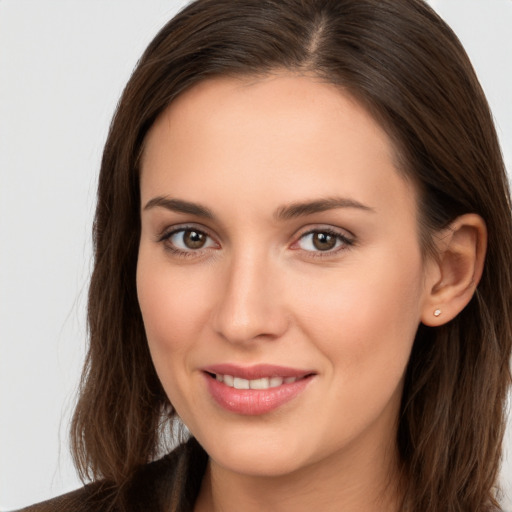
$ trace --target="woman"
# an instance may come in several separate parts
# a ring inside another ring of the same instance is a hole
[[[95,227],[95,265],[89,294],[90,349],[72,431],[75,459],[83,477],[96,481],[84,489],[42,505],[35,510],[279,510],[480,511],[498,509],[496,483],[503,431],[504,404],[509,381],[511,281],[509,266],[512,253],[510,203],[505,173],[490,112],[468,59],[451,30],[420,0],[241,0],[201,0],[191,4],[165,26],[146,50],[123,94],[106,145],[101,169]],[[178,414],[193,437],[159,461]]]

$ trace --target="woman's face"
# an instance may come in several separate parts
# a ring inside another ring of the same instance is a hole
[[[141,176],[142,228],[137,275],[137,289],[152,358],[163,387],[181,418],[211,457],[212,463],[238,473],[276,476],[328,461],[378,460],[393,445],[405,369],[426,298],[425,269],[419,244],[415,189],[396,170],[392,144],[384,131],[358,103],[332,86],[307,77],[279,74],[261,80],[211,79],[184,93],[161,115],[149,133],[143,157]]]

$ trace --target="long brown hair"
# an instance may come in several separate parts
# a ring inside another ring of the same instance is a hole
[[[104,478],[121,486],[139,466],[154,458],[168,432],[173,412],[152,365],[136,294],[135,278],[140,231],[139,162],[147,132],[161,112],[184,90],[207,78],[220,75],[264,74],[276,69],[312,74],[341,88],[362,103],[385,128],[396,146],[401,172],[418,186],[423,250],[431,250],[432,234],[465,212],[481,214],[488,227],[488,249],[484,274],[471,302],[455,319],[439,328],[420,326],[406,373],[397,439],[405,483],[403,510],[422,512],[491,510],[497,506],[494,487],[499,469],[512,337],[512,237],[511,204],[503,161],[487,102],[467,56],[453,31],[421,0],[199,0],[189,5],[161,30],[144,53],[124,91],[111,126],[102,161],[94,230],[95,263],[90,287],[88,316],[90,344],[72,430],[73,453],[82,477]]]

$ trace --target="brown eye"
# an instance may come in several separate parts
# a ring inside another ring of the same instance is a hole
[[[200,249],[205,245],[207,238],[205,234],[198,231],[192,230],[185,230],[183,233],[183,242],[186,247],[190,249]]]
[[[189,228],[184,228],[178,229],[169,234],[164,236],[160,241],[164,241],[169,248],[175,251],[185,253],[190,253],[204,249],[217,247],[214,241],[207,233],[191,227]]]
[[[335,253],[339,250],[345,249],[354,244],[352,239],[349,238],[340,232],[328,229],[326,230],[313,230],[302,235],[298,241],[297,246],[304,251],[312,253]]]
[[[337,241],[337,237],[328,233],[321,232],[317,232],[312,234],[312,243],[315,248],[320,251],[325,251],[333,249],[336,245]]]

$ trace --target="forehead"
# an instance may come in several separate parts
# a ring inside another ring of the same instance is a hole
[[[304,200],[311,196],[348,195],[361,202],[378,204],[385,195],[391,204],[400,196],[405,200],[414,196],[414,191],[397,170],[394,146],[390,138],[365,108],[338,88],[312,77],[283,74],[252,78],[217,78],[203,81],[180,95],[157,120],[148,134],[142,161],[141,190],[144,199],[163,194],[179,195],[186,199],[208,202],[213,199],[244,202],[249,205],[258,198],[278,203]]]
[[[159,116],[148,134],[146,148],[155,137],[153,132],[176,131],[174,138],[191,135],[191,131],[198,136],[213,128],[219,136],[228,136],[235,142],[244,138],[244,145],[250,135],[257,135],[260,140],[265,134],[276,143],[283,143],[286,135],[298,134],[308,128],[310,134],[331,131],[340,135],[339,142],[356,133],[361,137],[371,138],[372,150],[380,150],[392,159],[395,152],[390,139],[366,109],[345,91],[316,77],[276,72],[265,76],[217,77],[200,82],[178,96],[164,112]],[[231,129],[241,128],[248,129],[250,124],[254,132],[238,132],[238,138]],[[275,140],[275,131],[281,131],[283,137]]]

